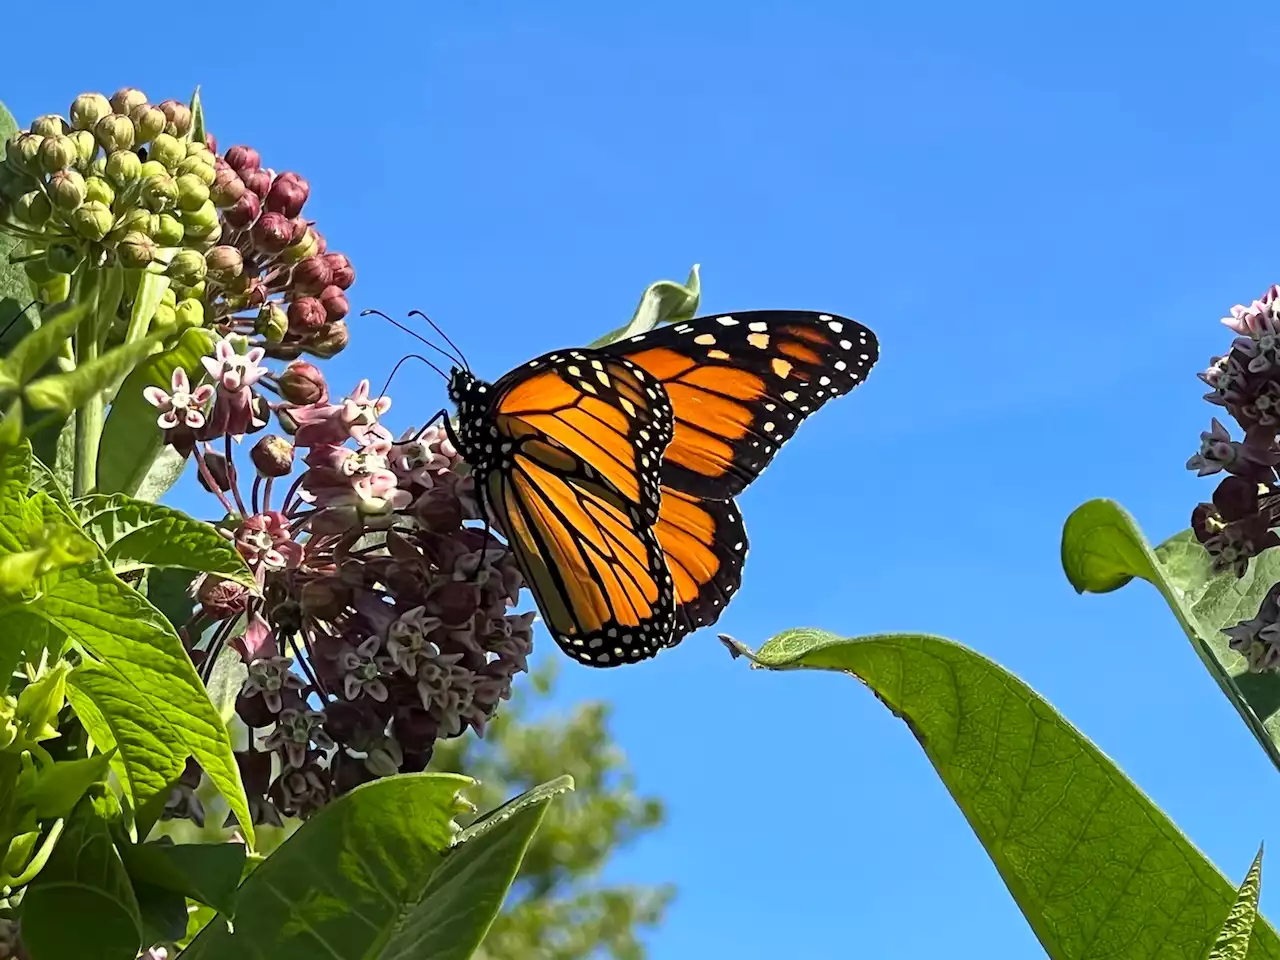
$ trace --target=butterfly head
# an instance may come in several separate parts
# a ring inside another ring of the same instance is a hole
[[[469,371],[455,366],[451,369],[448,387],[448,394],[451,401],[456,405],[460,404],[471,391],[477,380]]]

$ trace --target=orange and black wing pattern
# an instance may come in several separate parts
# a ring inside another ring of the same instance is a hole
[[[630,361],[585,350],[546,355],[492,384],[473,384],[459,405],[461,451],[472,465],[479,492],[506,537],[550,632],[568,655],[590,666],[611,666],[651,657],[672,641],[676,626],[675,588],[655,528],[659,512],[661,458],[672,432],[670,408],[663,388]]]
[[[674,435],[663,456],[662,484],[701,499],[725,500],[743,491],[760,473],[803,421],[832,398],[849,392],[861,383],[878,358],[878,342],[873,332],[850,318],[804,311],[755,311],[705,317],[662,327],[606,346],[601,352],[627,358],[645,370],[664,387],[674,415]]]
[[[659,518],[655,531],[672,579],[677,607],[673,644],[698,628],[715,623],[739,586],[749,541],[735,500],[701,500],[674,489],[663,487]]]

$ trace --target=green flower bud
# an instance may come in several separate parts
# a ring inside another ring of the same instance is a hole
[[[200,178],[193,174],[182,174],[177,178],[178,198],[179,207],[185,212],[192,212],[201,210],[209,201],[209,188]]]
[[[135,142],[135,130],[132,122],[128,117],[117,114],[109,114],[98,121],[93,128],[95,136],[105,152],[109,154],[122,150],[128,150],[132,148]]]
[[[132,108],[128,114],[135,126],[138,143],[148,143],[155,137],[164,132],[167,120],[164,113],[158,107],[143,103]]]
[[[5,750],[14,744],[18,739],[19,729],[14,715],[16,711],[16,699],[10,696],[0,697],[0,750]]]
[[[115,191],[109,182],[100,177],[90,176],[85,179],[86,191],[86,199],[90,201],[97,201],[110,207],[115,201]]]
[[[42,190],[34,190],[20,196],[14,206],[14,213],[22,222],[35,227],[42,227],[48,220],[52,212],[52,206],[49,199]]]
[[[196,242],[203,246],[217,244],[222,236],[222,225],[217,222],[209,224],[202,222],[185,227],[185,237],[190,242]]]
[[[82,168],[91,163],[97,152],[98,145],[96,140],[91,132],[83,130],[76,130],[67,135],[76,146],[77,156],[76,165]]]
[[[280,259],[288,263],[297,263],[316,254],[318,250],[318,241],[314,231],[309,226],[306,233],[301,241],[291,245],[279,254]]]
[[[110,209],[106,204],[98,201],[89,201],[84,204],[72,214],[72,225],[78,234],[88,240],[97,242],[105,238],[114,225],[114,218]]]
[[[107,160],[106,171],[107,178],[118,188],[123,189],[140,178],[141,174],[142,162],[137,154],[129,150],[119,150],[111,153]]]
[[[208,228],[218,223],[217,210],[207,197],[193,208],[181,209],[178,214],[185,227],[190,231],[194,228]],[[183,187],[183,178],[179,178],[178,184],[180,192]],[[182,200],[180,193],[180,205]]]
[[[174,170],[186,155],[184,143],[168,133],[161,133],[153,139],[150,152],[151,158],[165,165],[170,171]]]
[[[134,88],[121,88],[111,98],[109,102],[112,109],[118,114],[127,115],[136,107],[147,103],[147,96],[141,91]]]
[[[216,177],[216,172],[212,161],[198,156],[194,157],[189,156],[178,164],[177,171],[179,175],[193,175],[200,179],[206,186],[212,185]]]
[[[46,258],[41,258],[28,260],[23,263],[23,269],[29,279],[37,285],[47,283],[55,279],[61,271],[57,271],[51,266],[46,252]]]
[[[176,282],[189,286],[201,282],[206,274],[206,265],[204,256],[197,251],[185,249],[178,252],[171,261],[166,271],[167,275]]]
[[[152,215],[143,209],[134,208],[127,210],[117,218],[112,231],[122,237],[126,232],[137,231],[145,233],[149,232]]]
[[[66,679],[72,664],[62,659],[25,687],[18,697],[16,717],[20,724],[26,728],[26,734],[33,739],[42,740],[57,737],[56,719],[65,702]]]
[[[161,298],[161,303],[166,304],[172,307],[176,307],[177,303],[177,295],[172,283],[164,289]]]
[[[266,338],[268,342],[275,343],[281,342],[288,330],[288,316],[277,301],[268,301],[260,310],[255,325],[255,332]]]
[[[176,322],[182,328],[203,326],[205,319],[205,312],[203,303],[197,299],[185,299],[175,307]]]
[[[158,330],[166,330],[176,326],[176,311],[174,306],[169,304],[161,303],[157,308],[152,320],[152,328]]]
[[[20,133],[8,142],[6,150],[6,160],[12,169],[19,173],[25,174],[29,176],[38,177],[43,174],[39,159],[39,154],[44,138],[38,134]]]
[[[70,296],[71,276],[60,273],[54,280],[47,283],[38,285],[36,293],[39,301],[46,305],[61,303],[67,301]]]
[[[50,245],[46,252],[46,261],[50,269],[57,274],[70,274],[75,272],[84,260],[84,252],[78,244],[67,242],[58,242]]]
[[[160,162],[150,159],[143,162],[140,175],[143,180],[153,176],[168,176],[170,171]]]
[[[161,213],[156,220],[150,226],[150,234],[160,246],[169,247],[177,247],[183,242],[185,230],[181,222],[175,217],[168,213]]]
[[[185,141],[185,149],[188,157],[199,156],[207,157],[209,163],[213,164],[213,156],[206,143],[202,141],[193,140],[189,141]]]
[[[106,97],[99,93],[87,93],[79,95],[72,104],[70,109],[71,125],[74,129],[88,131],[92,130],[98,121],[111,113],[111,106]]]
[[[39,155],[40,165],[44,172],[51,174],[67,169],[74,165],[78,159],[78,153],[76,145],[69,137],[60,134],[46,137],[40,146]]]
[[[145,267],[155,259],[157,247],[153,240],[144,233],[137,231],[131,231],[125,235],[117,248],[117,254],[121,264],[127,267],[138,268]]]
[[[340,320],[328,325],[323,336],[305,345],[305,351],[315,356],[325,359],[331,358],[344,349],[349,341],[349,332],[344,321]]]
[[[53,175],[48,186],[48,193],[53,204],[59,209],[66,212],[73,211],[86,201],[88,192],[86,182],[82,175],[77,170],[64,170]]]
[[[203,301],[207,291],[207,284],[205,280],[201,281],[191,286],[184,288],[181,297],[184,301],[188,299],[199,301]]]
[[[139,195],[142,202],[149,210],[160,213],[173,209],[179,198],[179,186],[176,180],[167,173],[148,177],[142,184]]]
[[[86,177],[91,177],[106,178],[106,157],[98,154],[82,171]]]
[[[236,247],[224,245],[214,247],[205,254],[208,276],[213,280],[224,283],[241,276],[244,264],[242,254]]]
[[[30,126],[31,132],[47,137],[59,136],[68,132],[69,128],[63,118],[57,115],[45,115],[36,119]]]

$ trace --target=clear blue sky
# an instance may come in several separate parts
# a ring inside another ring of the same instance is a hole
[[[1031,683],[1106,751],[1234,878],[1243,875],[1260,839],[1280,840],[1268,814],[1277,780],[1149,588],[1079,599],[1058,569],[1058,530],[1076,503],[1103,494],[1122,500],[1155,539],[1177,532],[1213,487],[1182,470],[1210,416],[1194,373],[1230,341],[1218,318],[1280,277],[1274,61],[1280,16],[1268,3],[1228,3],[1212,16],[1199,4],[1038,4],[655,2],[645,4],[539,3],[335,3],[177,6],[127,24],[131,52],[114,55],[100,4],[39,5],[7,10],[3,97],[21,120],[65,107],[80,90],[139,85],[157,101],[203,84],[210,123],[223,144],[254,143],[272,167],[299,169],[314,185],[308,210],[357,267],[354,306],[431,312],[492,376],[549,348],[582,343],[626,319],[644,285],[703,263],[707,310],[809,307],[854,315],[878,331],[884,358],[865,386],[810,421],[743,501],[754,550],[723,628],[753,645],[788,625],[818,625],[851,634],[900,629],[943,633],[992,656]],[[1040,951],[990,863],[907,731],[854,681],[831,675],[764,675],[728,658],[710,630],[645,666],[601,672],[564,664],[564,699],[607,697],[642,786],[668,799],[671,825],[611,866],[618,880],[678,882],[681,895],[651,947],[656,958],[1025,957]],[[400,333],[360,320],[334,379],[383,374],[407,347]],[[442,385],[415,373],[395,387],[394,425],[418,422],[444,403]],[[202,22],[224,37],[201,52]],[[1280,916],[1280,882],[1262,898]]]

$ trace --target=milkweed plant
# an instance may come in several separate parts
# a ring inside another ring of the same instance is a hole
[[[109,96],[90,92],[21,129],[0,106],[0,650],[8,687],[0,693],[0,959],[227,957],[251,944],[259,956],[469,956],[480,946],[548,806],[572,781],[552,780],[461,829],[468,778],[426,770],[437,743],[483,733],[530,665],[536,621],[512,556],[481,510],[469,472],[442,426],[393,428],[384,370],[335,386],[321,367],[367,328],[351,319],[357,267],[307,213],[312,184],[241,143],[221,149],[197,96],[157,101],[127,87]],[[1117,957],[1139,942],[1178,943],[1166,956],[1280,956],[1280,939],[1257,913],[1260,855],[1239,888],[1229,883],[1102,754],[1025,684],[966,647],[929,635],[842,636],[796,629],[751,650],[725,636],[728,647],[762,669],[824,668],[857,675],[909,726],[985,846],[1048,956],[1081,957],[1083,939]],[[1241,433],[1214,419],[1189,467],[1224,479],[1185,532],[1152,550],[1117,504],[1090,500],[1068,519],[1061,547],[1065,572],[1079,591],[1107,592],[1138,576],[1161,590],[1209,671],[1278,767],[1268,704],[1280,703],[1280,473],[1280,287],[1227,318],[1237,340],[1202,376],[1213,402]],[[653,283],[615,339],[694,317],[701,293],[696,267],[686,283]],[[185,471],[197,479],[205,505],[193,516],[160,502]]]

